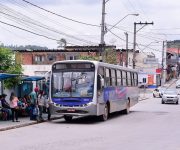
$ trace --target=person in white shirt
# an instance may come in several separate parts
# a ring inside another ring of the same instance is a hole
[[[44,91],[40,90],[38,96],[38,102],[37,100],[39,111],[39,119],[42,120],[43,120],[42,113],[43,113],[43,109],[45,105],[45,102]]]

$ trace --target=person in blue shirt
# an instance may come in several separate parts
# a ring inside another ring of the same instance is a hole
[[[36,120],[37,118],[37,116],[33,114],[33,110],[37,107],[37,96],[36,89],[33,90],[35,91],[33,91],[29,94],[30,100],[30,120]]]

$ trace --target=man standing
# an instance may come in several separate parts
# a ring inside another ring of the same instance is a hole
[[[33,114],[34,109],[37,107],[37,92],[38,92],[35,87],[34,91],[33,91],[29,94],[30,100],[30,120],[36,120],[36,117],[38,117]]]

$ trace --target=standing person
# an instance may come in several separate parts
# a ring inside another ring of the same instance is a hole
[[[43,113],[43,109],[45,105],[45,99],[44,95],[45,93],[41,90],[40,89],[38,96],[38,101],[39,115],[39,119],[42,120],[43,120],[42,113]]]
[[[35,91],[37,90],[33,89],[35,90],[31,92],[29,96],[30,98],[30,120],[34,120],[38,119],[36,118],[37,116],[33,114],[34,109],[37,107],[37,93]]]
[[[50,99],[47,97],[45,97],[45,106],[47,110],[48,118],[49,121],[51,118],[50,105]]]
[[[35,92],[37,97],[38,97],[39,88],[36,84],[36,87],[34,89]]]
[[[12,119],[13,123],[15,120],[13,119],[16,119],[16,122],[19,122],[18,117],[18,99],[12,91],[10,98],[10,105],[12,113]]]

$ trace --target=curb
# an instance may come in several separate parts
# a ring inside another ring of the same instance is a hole
[[[149,99],[150,98],[143,98],[141,99],[138,100],[141,101]]]
[[[37,124],[39,122],[29,122],[31,123],[26,123],[18,125],[7,127],[1,128],[0,131],[4,131],[12,129],[14,129],[27,126]]]
[[[0,131],[0,132],[3,131],[14,129],[28,126],[37,124],[47,122],[49,122],[49,120],[45,120],[43,121],[36,121],[22,124],[12,126],[8,127],[1,128]],[[64,117],[62,116],[58,117],[55,117],[50,120],[50,121],[60,119]]]

